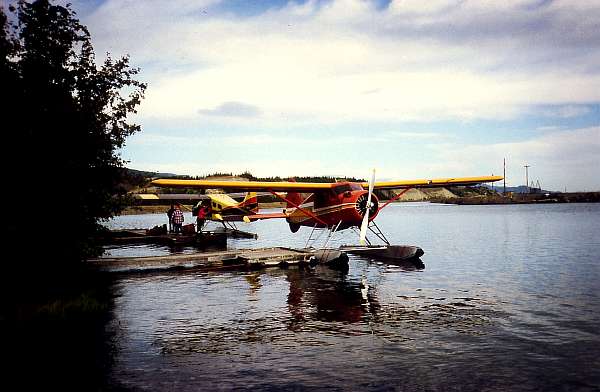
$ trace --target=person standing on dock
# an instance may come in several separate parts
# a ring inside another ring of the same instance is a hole
[[[175,207],[172,218],[174,232],[177,234],[182,232],[182,225],[184,221],[184,216],[182,210],[181,212],[180,204],[176,204]]]
[[[198,210],[196,224],[197,232],[200,232],[205,222],[207,214],[208,209],[206,205],[202,205]]]
[[[171,233],[173,232],[173,224],[172,220],[173,218],[173,214],[175,210],[173,203],[171,203],[170,209],[166,212],[168,217],[168,232]]]

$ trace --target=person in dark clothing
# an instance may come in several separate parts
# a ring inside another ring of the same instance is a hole
[[[172,233],[173,231],[173,224],[172,220],[173,218],[173,214],[175,210],[173,203],[171,203],[170,209],[166,212],[168,217],[168,229],[169,233]]]

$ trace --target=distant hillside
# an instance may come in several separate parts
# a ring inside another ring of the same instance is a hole
[[[177,175],[176,174],[155,172],[145,171],[136,170],[136,169],[125,168],[128,173],[132,176],[141,176],[147,178],[159,178],[157,177],[164,178],[177,177]]]
[[[403,195],[396,201],[429,201],[436,202],[442,200],[446,200],[467,197],[481,197],[489,195],[495,195],[495,192],[485,187],[477,186],[462,186],[460,187],[444,187],[428,188],[412,189],[406,192],[402,189],[382,190],[377,190],[374,192],[380,200],[388,200],[403,192]]]

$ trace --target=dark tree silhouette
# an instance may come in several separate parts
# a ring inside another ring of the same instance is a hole
[[[124,162],[118,153],[127,137],[140,130],[140,126],[129,122],[128,115],[135,113],[147,85],[134,79],[139,70],[130,67],[128,57],[114,59],[108,55],[101,66],[97,66],[89,32],[78,20],[70,6],[55,5],[46,0],[30,2],[20,1],[6,13],[0,10],[0,59],[3,135],[6,152],[3,157],[4,190],[11,197],[5,218],[5,228],[13,246],[20,246],[26,255],[46,253],[45,264],[50,256],[65,265],[99,253],[100,249],[91,238],[102,229],[100,222],[115,215],[123,208],[125,193],[120,187]]]

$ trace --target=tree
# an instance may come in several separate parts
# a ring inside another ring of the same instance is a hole
[[[64,264],[79,261],[102,251],[91,239],[102,229],[101,222],[117,214],[124,206],[125,190],[120,187],[124,162],[118,153],[129,136],[140,130],[140,126],[129,122],[128,115],[133,114],[143,98],[146,85],[134,79],[140,69],[130,67],[128,57],[114,59],[109,55],[98,67],[88,30],[79,22],[70,6],[53,5],[47,0],[39,0],[32,2],[20,1],[9,9],[16,21],[10,24],[6,14],[0,10],[0,66],[2,90],[2,118],[6,128],[3,136],[9,152],[3,156],[5,177],[12,189],[19,190],[5,216],[9,240],[27,249],[41,250]]]

